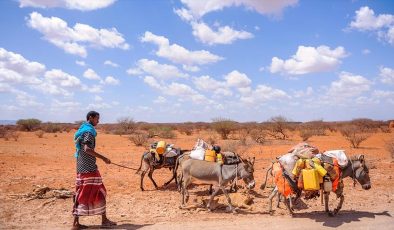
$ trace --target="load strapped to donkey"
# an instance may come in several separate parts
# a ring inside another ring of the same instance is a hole
[[[305,199],[310,199],[320,195],[319,192],[324,193],[326,201],[326,210],[328,213],[328,194],[334,191],[341,200],[334,214],[338,212],[341,207],[343,200],[343,185],[342,178],[348,176],[352,177],[354,181],[358,180],[365,190],[370,188],[368,172],[363,156],[359,156],[355,159],[349,160],[343,150],[337,150],[327,151],[321,154],[317,148],[306,143],[300,143],[289,150],[287,154],[277,158],[277,160],[267,172],[266,181],[262,184],[261,189],[265,189],[265,184],[267,180],[268,172],[271,171],[271,175],[275,178],[275,187],[269,198],[270,200],[269,212],[272,212],[272,199],[277,193],[286,198],[285,203],[291,214],[293,215],[291,195],[295,195],[295,200],[299,199],[303,190]],[[365,172],[363,178],[354,172],[357,170],[361,170]],[[351,169],[351,174],[343,175],[342,171]]]

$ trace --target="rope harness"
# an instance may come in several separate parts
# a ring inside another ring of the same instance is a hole
[[[351,165],[352,171],[353,186],[354,187],[355,187],[357,182],[356,181],[356,175],[354,169],[353,163],[351,159],[349,160]]]
[[[118,164],[111,162],[111,164],[116,165],[116,166],[128,169],[138,171],[138,169],[133,168]]]

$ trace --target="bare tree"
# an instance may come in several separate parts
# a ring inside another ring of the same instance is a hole
[[[120,134],[130,134],[134,133],[137,128],[137,123],[132,119],[134,118],[128,117],[122,117],[117,120],[118,122],[118,127],[119,125],[117,132]]]
[[[359,126],[355,125],[347,125],[340,128],[340,130],[341,134],[349,141],[352,147],[357,148],[358,148],[360,144],[364,141],[369,138],[370,134],[363,131]]]
[[[275,138],[276,139],[280,139],[284,140],[288,138],[288,136],[286,133],[286,129],[288,129],[288,119],[282,116],[277,116],[269,119],[268,124],[269,135]]]

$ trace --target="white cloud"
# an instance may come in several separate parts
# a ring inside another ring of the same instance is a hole
[[[167,102],[167,99],[162,96],[158,96],[158,98],[154,100],[154,103],[159,104],[163,104]]]
[[[209,76],[205,75],[206,76],[197,77],[193,79],[193,82],[197,89],[205,91],[214,91],[218,89],[226,86],[224,82],[221,82],[214,79]]]
[[[299,91],[295,91],[294,93],[294,97],[296,98],[307,97],[311,96],[314,92],[313,88],[311,87],[307,87],[307,89],[305,90]]]
[[[77,59],[76,64],[83,67],[87,66],[85,65],[87,64],[83,61],[78,61]]]
[[[41,32],[44,36],[44,38],[56,46],[63,49],[65,52],[83,57],[87,56],[86,46],[95,47],[99,47],[129,49],[129,45],[125,41],[122,34],[119,33],[115,28],[107,29],[97,29],[85,24],[78,23],[72,28],[68,27],[67,22],[57,17],[47,18],[36,12],[33,12],[28,19],[27,24],[32,28]]]
[[[117,85],[119,84],[119,80],[114,78],[115,77],[109,76],[108,76],[104,79],[104,83],[106,84],[113,85]]]
[[[369,54],[372,52],[368,49],[363,49],[362,53],[365,55]]]
[[[374,11],[367,6],[364,6],[357,10],[354,20],[350,24],[350,28],[355,29],[361,31],[373,31],[377,33],[378,38],[386,41],[393,45],[394,45],[394,15],[390,14],[385,14],[375,15]]]
[[[52,112],[60,111],[65,112],[65,111],[70,112],[77,111],[81,108],[81,104],[79,102],[69,101],[60,101],[56,99],[53,99],[51,103],[51,108],[50,108]]]
[[[89,86],[83,85],[82,88],[82,90],[87,92],[94,93],[102,93],[103,91],[103,90],[101,85],[97,85]]]
[[[393,69],[386,67],[380,67],[380,72],[379,77],[380,75],[380,80],[382,83],[389,84],[394,84],[394,69]]]
[[[50,0],[19,0],[20,5],[18,5],[22,8],[24,7],[28,7],[49,8],[58,7],[76,10],[87,11],[105,8],[113,4],[116,0],[61,0],[54,1]]]
[[[221,10],[226,7],[239,6],[244,6],[249,10],[253,10],[261,14],[272,14],[276,15],[280,14],[282,10],[286,7],[290,6],[294,6],[299,0],[277,0],[273,1],[265,0],[207,0],[203,1],[187,0],[181,0],[189,9],[194,17],[201,17],[209,12]]]
[[[289,99],[290,97],[287,93],[281,90],[277,89],[264,85],[257,85],[256,89],[247,94],[241,96],[240,101],[246,103],[251,104],[255,104],[264,103],[270,101],[276,100]]]
[[[37,62],[32,62],[26,59],[21,55],[8,51],[3,48],[0,48],[0,82],[20,83],[37,84],[42,80],[39,79],[45,71],[46,66]]]
[[[145,78],[144,76],[144,82],[150,86],[151,87],[156,89],[160,89],[160,85],[154,77],[150,76],[146,76]]]
[[[218,26],[217,31],[212,30],[208,25],[202,22],[191,22],[191,23],[193,30],[193,35],[204,44],[214,45],[215,44],[231,44],[235,41],[239,39],[248,39],[253,38],[253,34],[250,33],[245,31],[238,31],[228,26],[219,27]]]
[[[113,107],[109,104],[104,102],[98,102],[100,103],[89,104],[87,107],[88,110],[94,110],[109,109]]]
[[[372,84],[369,80],[364,77],[360,75],[355,75],[351,73],[346,72],[342,72],[339,76],[339,80],[337,81],[332,82],[330,88],[328,89],[327,96],[332,99],[345,99],[350,98],[361,95],[363,93],[369,91]]]
[[[119,65],[118,64],[111,61],[110,60],[106,60],[104,63],[104,65],[108,65],[114,67],[119,67]]]
[[[45,79],[52,83],[59,85],[63,87],[80,87],[81,85],[81,81],[76,77],[66,73],[59,69],[53,69],[51,70],[46,72],[45,75]]]
[[[194,51],[190,51],[181,46],[174,44],[170,45],[169,40],[162,36],[158,36],[148,31],[147,31],[141,39],[142,42],[150,42],[159,46],[159,48],[155,55],[165,58],[175,63],[183,64],[188,66],[201,65],[207,64],[214,63],[223,59],[222,57],[213,54],[208,51],[204,50]]]
[[[294,75],[298,75],[311,73],[318,72],[323,72],[333,70],[341,63],[341,59],[347,56],[347,54],[344,48],[340,46],[334,49],[330,49],[330,47],[324,46],[320,46],[316,48],[312,47],[299,46],[296,54],[292,56],[292,59],[284,60],[273,56],[270,68],[271,73],[281,73]]]
[[[93,70],[89,68],[89,69],[86,70],[83,74],[84,77],[91,80],[101,80],[101,77]]]
[[[176,66],[164,64],[161,64],[154,60],[142,59],[141,59],[136,63],[136,67],[128,69],[127,72],[130,75],[140,75],[144,73],[147,75],[149,75],[162,80],[167,80],[173,78],[180,78],[187,77],[187,75],[181,72]]]
[[[238,72],[236,69],[225,76],[226,81],[228,85],[228,86],[233,87],[239,88],[243,88],[247,87],[251,84],[251,80],[248,78],[246,74]]]
[[[94,100],[97,101],[103,101],[103,98],[101,96],[97,95],[95,95]]]

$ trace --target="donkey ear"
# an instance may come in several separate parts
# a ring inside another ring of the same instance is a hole
[[[251,164],[254,165],[255,161],[255,157],[253,157],[251,161]]]
[[[364,161],[364,155],[359,155],[358,158],[358,160],[363,161]]]

